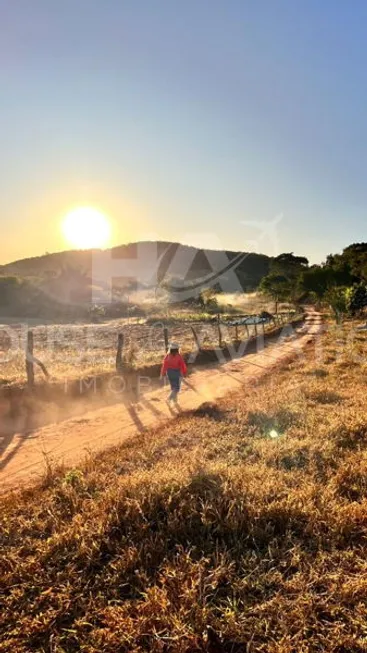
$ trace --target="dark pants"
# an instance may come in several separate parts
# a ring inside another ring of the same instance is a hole
[[[181,379],[182,379],[180,370],[176,369],[168,369],[167,371],[167,375],[170,383],[171,391],[170,396],[169,394],[169,399],[176,400],[178,394],[180,390],[181,383]]]

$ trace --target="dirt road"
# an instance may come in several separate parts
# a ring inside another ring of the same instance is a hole
[[[111,445],[115,445],[137,433],[174,418],[177,414],[176,410],[166,404],[167,387],[151,392],[145,392],[139,403],[129,404],[120,403],[87,413],[81,418],[75,418],[52,424],[37,430],[20,433],[14,433],[0,441],[0,490],[16,489],[21,486],[40,479],[45,472],[46,466],[64,464],[70,466],[78,464],[88,453],[100,451]],[[191,373],[185,382],[180,397],[180,411],[197,409],[202,403],[220,398],[244,385],[250,386],[261,376],[275,371],[276,367],[289,358],[299,355],[308,344],[320,333],[322,326],[320,314],[311,311],[308,315],[304,326],[297,330],[292,337],[284,336],[268,342],[265,349],[260,349],[257,353],[234,359],[230,362],[201,368]]]

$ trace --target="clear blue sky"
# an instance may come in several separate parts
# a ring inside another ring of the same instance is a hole
[[[1,229],[0,262],[66,248],[59,233],[59,219],[72,205],[91,204],[110,214],[114,228],[113,244],[150,237],[242,249],[258,249],[270,254],[289,251],[307,255],[313,263],[355,241],[366,240],[367,182],[367,3],[363,0],[169,0],[0,0],[0,75],[1,91],[0,114],[0,221]],[[262,228],[244,222],[269,223],[282,213],[273,234],[261,237]]]

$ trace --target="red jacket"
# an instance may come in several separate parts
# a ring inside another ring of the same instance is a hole
[[[168,369],[173,369],[180,370],[182,375],[185,375],[187,371],[187,367],[185,362],[183,358],[179,353],[174,355],[170,353],[165,356],[162,366],[161,371],[161,376],[164,376],[166,374]]]

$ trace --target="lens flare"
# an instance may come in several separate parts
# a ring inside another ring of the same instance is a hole
[[[274,439],[278,438],[280,434],[275,430],[273,430],[275,429],[271,430],[269,434],[270,438]]]

